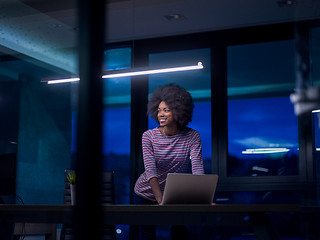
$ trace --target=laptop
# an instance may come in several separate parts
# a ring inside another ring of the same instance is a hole
[[[166,183],[163,195],[162,204],[160,205],[173,204],[212,204],[218,180],[218,175],[214,174],[208,174],[196,175],[192,174],[172,173],[168,173]]]

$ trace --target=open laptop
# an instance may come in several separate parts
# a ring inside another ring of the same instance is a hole
[[[210,174],[196,175],[192,174],[172,173],[168,173],[166,183],[163,196],[162,205],[171,204],[212,204],[218,180],[218,175],[214,174]]]

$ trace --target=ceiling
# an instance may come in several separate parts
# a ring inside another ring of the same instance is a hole
[[[106,4],[106,31],[105,42],[108,43],[138,39],[150,38],[216,30],[283,22],[320,18],[320,0],[314,0],[183,0],[109,0]],[[0,0],[0,55],[16,55],[22,54],[36,60],[69,72],[77,72],[76,53],[74,49],[78,30],[76,0]],[[173,16],[173,20],[167,19],[176,14],[183,16],[177,19]]]

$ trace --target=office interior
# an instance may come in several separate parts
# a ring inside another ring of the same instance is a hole
[[[187,66],[201,62],[205,68],[200,70],[129,77],[102,79],[98,85],[86,85],[97,89],[98,100],[81,88],[81,81],[48,85],[48,80],[80,76],[83,65],[78,58],[85,45],[81,45],[81,19],[97,23],[97,16],[86,16],[79,14],[82,1],[9,0],[0,2],[1,15],[0,20],[0,133],[0,192],[2,204],[33,205],[64,205],[65,169],[79,169],[78,154],[80,145],[85,152],[86,144],[79,145],[81,131],[100,131],[97,136],[90,139],[90,147],[101,150],[79,166],[89,166],[96,161],[95,170],[114,172],[114,190],[115,204],[132,204],[134,183],[144,169],[141,148],[141,135],[145,131],[158,125],[146,115],[147,98],[160,85],[175,83],[187,89],[191,94],[195,103],[193,119],[189,126],[197,130],[201,136],[205,170],[206,174],[219,174],[219,180],[214,200],[215,204],[290,204],[318,206],[320,198],[319,183],[320,116],[318,112],[320,95],[317,88],[320,84],[320,2],[316,0],[211,1],[207,0],[112,0],[104,2],[103,24],[85,27],[94,32],[104,28],[101,56],[102,74],[117,70],[127,70],[141,68]],[[257,238],[251,228],[221,228],[213,226],[189,226],[189,239],[221,239],[244,240]],[[305,227],[295,214],[271,214],[270,218],[280,239],[310,239]],[[87,126],[83,115],[90,113],[86,106],[87,101],[102,108],[94,119],[101,117],[101,126]],[[116,239],[131,239],[129,225],[116,225]],[[168,226],[158,226],[158,239],[169,239]],[[300,106],[289,97],[297,94],[306,98]],[[92,46],[100,43],[96,36],[90,38]],[[61,230],[61,224],[57,223],[56,230],[58,234]],[[316,93],[310,97],[306,95],[309,90]]]

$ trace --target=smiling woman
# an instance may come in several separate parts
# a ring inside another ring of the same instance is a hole
[[[177,85],[171,84],[163,86],[159,86],[152,95],[148,104],[148,113],[160,125],[143,133],[142,140],[143,156],[145,172],[141,174],[135,185],[135,192],[138,196],[154,202],[160,204],[162,200],[162,195],[168,173],[188,173],[190,165],[193,174],[204,174],[203,164],[201,140],[198,132],[188,127],[188,123],[191,121],[194,107],[191,95],[183,88]]]
[[[180,64],[183,62],[194,62],[196,59],[202,62],[205,67],[200,71],[193,71],[173,73],[169,73],[161,75],[157,75],[157,74],[149,76],[149,94],[153,93],[158,86],[170,83],[174,83],[186,89],[192,95],[194,106],[192,120],[188,125],[191,128],[197,130],[201,137],[202,145],[203,157],[205,172],[208,173],[212,173],[212,148],[211,101],[211,77],[210,70],[211,62],[210,49],[206,48],[195,49],[180,51],[167,52],[153,53],[149,55],[149,65],[152,66],[167,64],[175,65]],[[158,126],[157,120],[153,118],[149,118],[148,126],[149,130]]]
[[[143,159],[145,170],[140,176],[137,181],[134,189],[135,195],[135,204],[162,204],[163,193],[168,173],[188,173],[190,167],[193,174],[204,174],[201,139],[198,132],[188,127],[188,123],[191,121],[194,107],[191,95],[183,88],[177,85],[171,84],[158,87],[151,97],[148,106],[148,113],[160,125],[143,133],[142,140]],[[146,226],[142,226],[140,230],[142,239],[155,239],[156,233],[154,227]]]

